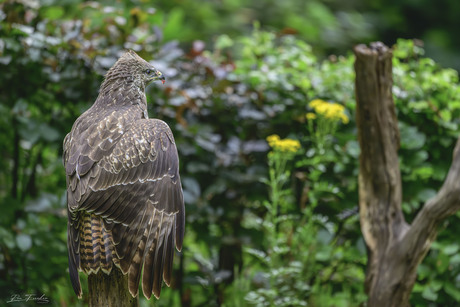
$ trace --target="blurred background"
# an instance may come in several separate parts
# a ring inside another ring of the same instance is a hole
[[[2,0],[0,4],[0,187],[0,303],[4,304],[15,294],[45,294],[52,306],[86,306],[87,299],[78,300],[72,291],[67,270],[65,179],[62,163],[62,141],[77,117],[94,102],[104,73],[126,49],[133,49],[167,75],[166,85],[154,84],[147,89],[150,116],[165,120],[172,128],[178,145],[186,206],[186,236],[183,250],[175,259],[175,277],[171,288],[164,287],[160,300],[147,301],[141,296],[141,306],[358,306],[367,300],[364,289],[366,249],[361,236],[357,211],[357,182],[359,149],[354,121],[354,78],[352,49],[354,45],[379,40],[394,48],[394,94],[400,122],[401,140],[400,158],[404,189],[403,209],[409,223],[426,200],[434,195],[444,180],[459,130],[460,96],[458,73],[460,66],[460,2],[456,0],[369,0],[338,1],[334,0],[219,0],[197,1],[188,0],[148,1]],[[443,223],[443,230],[419,270],[411,301],[413,306],[456,306],[460,300],[460,247],[456,239],[460,224],[458,214]],[[19,302],[11,306],[27,306],[31,303]],[[321,105],[339,113],[325,112]]]

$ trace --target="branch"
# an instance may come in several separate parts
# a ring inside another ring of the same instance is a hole
[[[453,156],[453,161],[445,181],[443,185],[436,196],[426,202],[421,210],[417,215],[408,231],[405,234],[401,241],[401,247],[404,247],[406,251],[410,252],[415,255],[420,254],[424,256],[429,249],[431,242],[435,239],[437,232],[437,226],[445,219],[460,210],[460,137],[456,145]]]

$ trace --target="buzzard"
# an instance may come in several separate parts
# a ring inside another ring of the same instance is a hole
[[[77,119],[63,143],[64,152],[63,157],[66,175],[68,212],[68,250],[70,279],[75,292],[80,298],[82,294],[78,271],[94,274],[101,270],[109,275],[114,266],[119,267],[124,274],[128,274],[128,288],[133,297],[137,296],[142,269],[142,288],[144,295],[149,299],[153,293],[158,299],[161,291],[162,279],[169,287],[171,280],[174,246],[181,251],[184,233],[185,213],[182,189],[179,174],[178,154],[172,132],[166,123],[160,120],[148,118],[145,86],[153,80],[165,80],[163,74],[132,51],[126,51],[106,74],[98,96],[93,105]]]

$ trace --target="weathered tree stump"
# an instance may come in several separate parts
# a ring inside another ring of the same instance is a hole
[[[460,138],[457,142],[453,162],[443,186],[435,197],[427,201],[410,226],[407,224],[401,209],[402,187],[397,151],[399,147],[399,134],[395,109],[392,94],[392,51],[382,43],[371,43],[370,48],[361,44],[354,48],[356,79],[356,119],[358,130],[358,138],[361,150],[359,180],[359,201],[361,229],[368,249],[368,263],[366,275],[365,288],[368,298],[368,306],[375,307],[385,306],[400,307],[409,306],[409,298],[416,279],[416,270],[428,251],[437,233],[437,227],[440,222],[460,209],[460,155],[457,154],[460,147]]]
[[[122,273],[120,269],[114,266],[109,276],[101,271],[96,274],[92,274],[88,275],[89,303],[89,307],[138,307],[138,296],[133,298],[130,293],[128,287],[128,277]]]

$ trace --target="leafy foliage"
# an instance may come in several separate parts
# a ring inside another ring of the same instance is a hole
[[[357,160],[359,155],[354,118],[354,90],[353,55],[332,57],[320,62],[308,44],[297,37],[266,32],[256,23],[251,35],[223,35],[216,38],[212,49],[196,40],[186,52],[174,42],[164,42],[180,29],[185,29],[184,8],[157,11],[122,2],[109,6],[101,2],[39,7],[8,0],[0,5],[0,85],[0,118],[2,159],[0,163],[0,203],[3,209],[0,222],[0,292],[8,296],[15,293],[45,293],[54,304],[85,305],[77,300],[68,281],[66,247],[65,182],[61,159],[61,142],[73,122],[95,99],[102,72],[112,65],[123,48],[133,48],[149,61],[155,53],[153,64],[167,76],[167,84],[148,87],[149,113],[167,121],[174,132],[180,153],[187,221],[184,249],[175,268],[176,278],[171,289],[165,289],[157,306],[176,306],[182,303],[194,306],[282,305],[353,306],[366,300],[363,287],[366,257],[357,214]],[[424,202],[438,190],[448,169],[459,126],[460,90],[457,73],[423,57],[423,49],[414,41],[400,40],[394,50],[394,92],[401,132],[401,168],[404,184],[404,210],[410,222]],[[421,266],[411,303],[417,307],[431,303],[446,306],[454,304],[460,297],[458,246],[454,234],[459,230],[458,215],[448,220],[432,249]],[[301,146],[295,153],[270,155],[266,137],[274,134],[298,141]],[[334,104],[340,115],[331,122],[309,103],[318,100]],[[312,13],[328,17],[328,11],[314,1]],[[203,17],[215,16],[210,2],[202,10]],[[191,8],[197,3],[185,1]],[[306,115],[315,112],[315,119]]]

